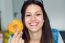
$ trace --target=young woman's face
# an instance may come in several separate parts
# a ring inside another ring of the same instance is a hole
[[[29,31],[34,32],[41,30],[44,22],[43,15],[43,13],[40,6],[33,4],[29,5],[26,9],[25,14],[25,24]]]

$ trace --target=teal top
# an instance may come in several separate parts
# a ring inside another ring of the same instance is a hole
[[[54,40],[54,43],[58,43],[58,30],[54,29],[52,29],[53,36]]]

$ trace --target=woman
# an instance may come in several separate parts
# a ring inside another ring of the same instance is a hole
[[[24,25],[24,29],[23,32],[19,33],[17,30],[16,33],[14,35],[12,40],[11,43],[53,43],[53,39],[50,25],[49,20],[45,11],[44,8],[43,4],[41,2],[34,0],[30,0],[25,2],[24,3],[22,9],[21,8],[22,20]],[[21,36],[22,36],[22,37],[21,38]]]

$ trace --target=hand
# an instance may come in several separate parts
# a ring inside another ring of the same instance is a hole
[[[17,31],[16,31],[11,41],[11,43],[24,43],[24,39],[23,41],[22,36],[23,32],[20,32],[20,33]]]

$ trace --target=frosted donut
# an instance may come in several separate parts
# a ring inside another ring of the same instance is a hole
[[[22,21],[15,19],[9,24],[8,25],[8,31],[12,32],[13,33],[17,32],[15,31],[18,30],[18,32],[24,31],[23,30],[23,25]]]

